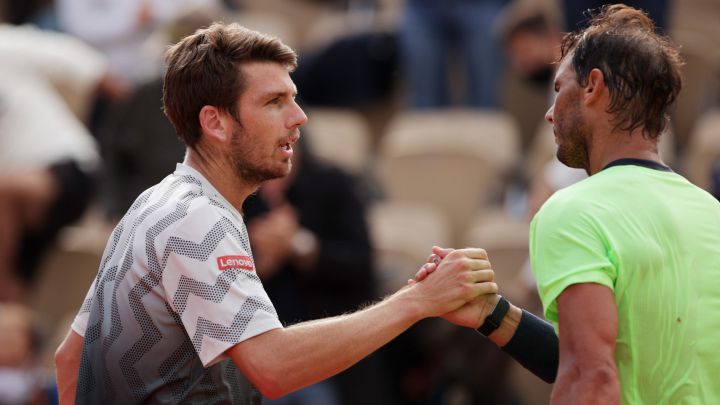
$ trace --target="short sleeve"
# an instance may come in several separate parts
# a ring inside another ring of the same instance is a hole
[[[565,289],[573,284],[586,283],[597,283],[608,287],[613,290],[618,273],[610,258],[608,243],[599,226],[597,220],[577,201],[568,201],[561,198],[551,198],[540,210],[531,223],[530,236],[530,253],[532,268],[537,281],[538,291],[544,307],[545,317],[557,326],[558,318],[556,300]]]
[[[87,293],[82,305],[80,309],[76,315],[71,325],[71,329],[75,332],[84,337],[87,326],[89,319],[91,307],[93,302],[93,298],[95,294],[95,288],[97,280],[96,278],[91,285]]]
[[[173,229],[164,249],[166,263],[161,283],[166,292],[169,304],[177,314],[204,366],[209,366],[225,357],[224,352],[241,341],[282,326],[255,270],[254,261],[251,254],[244,224],[230,216],[223,214],[223,210],[212,206],[206,206],[198,210],[194,210]]]

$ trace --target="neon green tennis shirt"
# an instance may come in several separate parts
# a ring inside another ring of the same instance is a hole
[[[618,311],[618,329],[615,358],[619,373],[623,404],[720,404],[720,203],[707,193],[673,172],[635,165],[620,165],[608,168],[578,183],[558,192],[546,202],[532,221],[530,235],[530,255],[546,317],[558,328],[557,298],[568,286],[578,283],[596,283],[609,287],[613,292]]]

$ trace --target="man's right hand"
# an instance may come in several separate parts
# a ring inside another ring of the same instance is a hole
[[[445,255],[442,260],[433,271],[433,277],[428,277],[424,282],[410,283],[406,288],[406,293],[411,294],[413,301],[420,304],[419,310],[423,317],[441,316],[447,313],[454,311],[481,296],[489,294],[493,297],[497,291],[497,285],[493,282],[494,274],[490,267],[486,252],[482,249],[468,248],[464,249],[452,250]],[[460,314],[462,320],[469,318],[470,311],[466,310]],[[476,308],[478,304],[473,304],[470,308]]]
[[[448,321],[459,326],[477,329],[484,321],[496,305],[500,295],[494,293],[482,295],[465,304],[456,310],[446,313],[442,317]],[[432,249],[433,253],[428,258],[427,263],[418,270],[414,279],[408,280],[408,285],[412,285],[420,282],[424,280],[429,276],[438,268],[440,264],[454,249],[442,248],[435,246]]]

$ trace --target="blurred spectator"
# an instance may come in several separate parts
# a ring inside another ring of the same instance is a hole
[[[503,9],[496,21],[494,31],[502,44],[510,69],[505,72],[505,81],[503,89],[503,106],[515,119],[520,130],[522,151],[532,155],[536,142],[538,127],[554,97],[553,83],[556,66],[555,61],[559,59],[561,38],[559,10],[547,1],[525,0],[514,0]],[[516,177],[517,188],[523,191],[526,187],[526,174],[522,166],[528,161],[518,162]],[[525,204],[520,202],[517,207],[522,208]]]
[[[551,9],[537,2],[529,0],[515,0],[502,11],[496,23],[496,35],[501,39],[511,69],[522,78],[535,85],[543,86],[551,92],[556,66],[556,62],[560,56],[560,47],[562,36],[560,29],[560,23]]]
[[[491,29],[494,19],[508,0],[406,0],[400,35],[400,47],[401,59],[407,80],[410,108],[435,108],[448,106],[453,104],[451,92],[457,83],[468,91],[460,103],[476,107],[491,108],[497,105],[497,85],[499,81],[502,55]],[[460,76],[454,74],[454,68],[462,68]],[[462,84],[450,79],[464,77]]]
[[[373,276],[371,250],[363,203],[357,196],[353,179],[336,168],[315,160],[302,140],[295,154],[292,173],[287,177],[266,182],[256,195],[249,197],[244,206],[245,217],[256,263],[257,270],[282,322],[286,324],[344,313],[357,306],[377,298]],[[376,354],[366,359],[325,383],[298,392],[277,403],[288,404],[383,404],[388,402],[380,359]]]
[[[301,62],[292,76],[305,103],[315,105],[354,107],[365,105],[387,99],[390,95],[396,80],[397,70],[397,38],[393,33],[368,31],[347,35],[336,39],[319,49],[303,54]]]
[[[38,354],[41,350],[41,340],[39,328],[30,310],[19,304],[0,304],[0,404],[7,405],[39,405],[50,404],[54,402],[54,385],[40,366]]]
[[[112,223],[118,221],[140,193],[162,179],[183,159],[185,147],[178,139],[172,126],[161,111],[163,79],[159,78],[139,86],[130,99],[112,108],[107,119],[99,130],[98,136],[104,162],[100,189],[102,204]]]
[[[177,137],[174,129],[162,111],[162,98],[163,78],[159,75],[140,84],[127,99],[114,104],[107,110],[105,118],[98,128],[98,138],[104,163],[100,190],[102,205],[111,223],[115,223],[129,208],[137,196],[173,171],[177,163],[183,160],[185,146]],[[198,29],[220,19],[221,15],[212,9],[199,9],[192,12],[183,12],[155,33],[156,40],[164,46],[174,43]]]
[[[194,8],[214,6],[219,3],[215,0],[126,0],[118,1],[76,0],[55,0],[60,28],[84,41],[102,52],[108,59],[111,73],[122,79],[125,84],[131,88],[155,77],[160,74],[162,53],[148,52],[144,45],[157,27],[174,19],[180,14]]]
[[[60,34],[39,31],[31,28],[0,25],[0,126],[0,244],[0,300],[22,300],[44,250],[48,247],[63,226],[78,219],[87,206],[92,195],[93,175],[99,164],[99,159],[93,139],[77,116],[86,113],[88,100],[102,81],[106,66],[102,57],[76,40]]]

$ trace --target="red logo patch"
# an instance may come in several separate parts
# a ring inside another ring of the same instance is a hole
[[[248,256],[242,256],[233,255],[229,256],[223,256],[217,258],[218,266],[220,271],[238,268],[246,270],[253,271],[254,269],[252,259]]]

